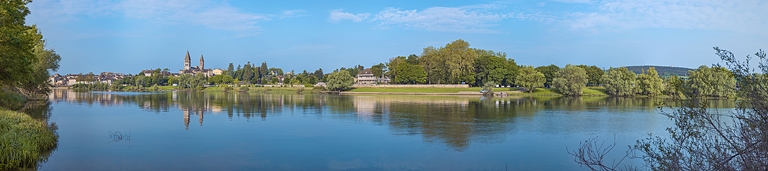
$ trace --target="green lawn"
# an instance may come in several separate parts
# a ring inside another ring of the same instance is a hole
[[[481,87],[460,88],[438,88],[434,87],[426,88],[402,88],[396,87],[398,88],[390,87],[361,87],[348,91],[351,92],[392,92],[415,93],[456,93],[465,91],[468,92],[480,92]],[[494,92],[498,92],[507,91],[518,90],[515,88],[494,88]]]

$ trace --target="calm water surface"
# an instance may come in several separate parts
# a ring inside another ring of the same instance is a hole
[[[648,133],[664,134],[664,128],[672,124],[653,107],[662,100],[652,99],[577,98],[494,98],[439,96],[387,96],[365,95],[348,96],[326,95],[258,94],[184,92],[144,93],[77,92],[58,90],[52,94],[50,107],[37,116],[57,124],[60,138],[58,147],[40,169],[45,170],[507,170],[587,170],[574,163],[566,148],[577,148],[579,143],[589,138],[597,137],[610,143],[615,138],[618,145],[611,157],[618,156],[638,139],[647,137]],[[634,164],[641,161],[629,160]]]

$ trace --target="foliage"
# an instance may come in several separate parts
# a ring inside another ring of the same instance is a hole
[[[736,109],[732,112],[722,113],[717,109],[711,109],[705,97],[695,90],[701,88],[689,87],[694,91],[685,91],[686,100],[679,100],[674,104],[682,107],[672,109],[672,113],[664,113],[673,121],[675,126],[667,129],[671,137],[651,137],[641,140],[634,148],[642,152],[645,163],[655,170],[768,170],[768,116],[768,104],[765,100],[768,96],[768,90],[766,86],[766,78],[764,74],[768,73],[768,61],[764,52],[760,51],[755,54],[760,60],[759,66],[761,74],[755,73],[749,66],[749,55],[746,62],[737,61],[733,54],[729,51],[714,47],[717,53],[726,63],[733,72],[732,76],[736,79],[741,87],[738,91],[748,100],[739,101]],[[708,68],[716,74],[723,74],[723,76],[712,77],[724,77],[725,75],[720,67]],[[697,72],[708,72],[706,67],[700,67],[698,71],[691,72],[691,74],[702,74]],[[734,91],[736,87],[724,87]]]
[[[657,72],[658,72],[660,76],[666,77],[673,76],[687,76],[689,71],[695,70],[693,69],[681,67],[665,66],[625,66],[625,68],[637,74],[641,74],[643,71],[647,71],[650,67],[654,67]]]
[[[403,62],[398,65],[395,69],[399,76],[395,78],[395,83],[404,84],[416,84],[425,83],[426,79],[426,74],[421,66]]]
[[[188,74],[183,74],[177,77],[179,83],[178,84],[179,88],[184,89],[197,88],[201,88],[205,86],[208,81],[207,80],[203,74],[198,74],[194,75]]]
[[[326,84],[328,90],[337,91],[347,90],[352,88],[352,86],[354,83],[354,77],[353,77],[345,70],[341,70],[336,72],[331,73],[328,77],[328,81]]]
[[[8,170],[24,168],[34,168],[38,162],[47,160],[47,156],[41,154],[44,152],[50,150],[56,147],[59,136],[55,134],[56,125],[47,125],[45,122],[34,119],[27,114],[1,109],[0,110],[0,170]]]
[[[30,12],[26,5],[32,1],[26,0],[7,0],[0,2],[0,16],[0,53],[0,81],[0,85],[16,86],[22,81],[34,78],[35,68],[30,67],[38,62],[34,52],[35,46],[40,40],[38,34],[30,34],[31,27],[25,25],[25,18]]]
[[[663,80],[664,87],[662,93],[668,96],[670,96],[674,98],[680,97],[683,95],[682,92],[684,84],[683,80],[674,75],[673,75]]]
[[[560,67],[556,66],[558,65],[550,64],[552,65],[544,66],[540,66],[535,68],[537,71],[543,74],[544,74],[546,81],[545,79],[544,87],[550,88],[552,85],[554,77],[556,77],[557,73],[560,71]]]
[[[578,96],[582,94],[582,90],[586,85],[588,81],[588,76],[585,70],[579,67],[572,65],[567,65],[558,72],[553,80],[553,87],[558,90],[562,94],[568,96]]]
[[[631,72],[627,68],[610,68],[607,73],[603,76],[602,80],[605,88],[606,88],[606,93],[612,96],[632,96],[636,93],[637,89],[636,88],[637,82],[635,73]]]
[[[418,61],[420,65],[424,67],[428,83],[447,84],[470,83],[475,83],[474,62],[477,57],[478,59],[478,50],[470,48],[470,44],[463,40],[459,39],[439,48],[429,47],[424,49],[421,56]]]
[[[482,87],[482,91],[484,96],[492,96],[494,92],[493,89],[496,85],[497,84],[492,81],[491,81],[484,83]]]
[[[524,67],[520,67],[519,74],[516,78],[515,80],[517,85],[524,88],[531,93],[538,87],[540,87],[544,86],[544,82],[546,81],[544,74],[536,70],[531,66],[522,66]]]
[[[637,80],[639,93],[643,95],[654,96],[658,95],[662,93],[663,85],[663,81],[658,75],[654,67],[650,67],[647,71],[647,73],[644,72],[638,75]]]
[[[502,83],[502,85],[507,85],[511,84],[514,77],[517,70],[517,67],[513,60],[510,59],[509,61],[503,57],[489,55],[479,57],[475,61],[475,67],[474,65],[476,75],[475,78],[476,82],[475,85],[481,85],[484,83],[489,82]]]
[[[601,82],[602,77],[605,73],[605,71],[596,66],[579,65],[577,66],[585,70],[587,75],[588,75],[588,80],[587,85],[590,86],[597,86],[602,84],[602,80]]]
[[[381,63],[372,66],[371,69],[372,74],[376,77],[379,78],[383,76],[383,74],[387,72],[387,66],[385,64]]]
[[[702,66],[697,69],[689,72],[689,80],[687,85],[691,88],[690,90],[692,94],[699,96],[724,97],[733,96],[736,85],[736,81],[733,76],[732,73],[725,68],[720,66],[716,66],[710,67]]]

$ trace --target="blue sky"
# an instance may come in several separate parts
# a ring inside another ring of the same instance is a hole
[[[712,49],[713,45],[730,50],[740,56],[752,54],[761,48],[768,48],[768,1],[762,0],[715,1],[707,0],[639,0],[633,1],[611,0],[469,1],[326,1],[176,0],[36,0],[29,5],[32,14],[27,17],[27,24],[37,24],[47,40],[47,47],[54,49],[62,56],[59,73],[80,73],[109,71],[135,74],[143,69],[166,68],[176,72],[183,67],[184,53],[189,50],[195,66],[201,54],[205,56],[207,68],[226,68],[230,62],[237,64],[267,62],[270,67],[279,67],[286,71],[313,71],[321,67],[327,72],[337,68],[383,63],[394,57],[421,53],[423,48],[430,46],[440,47],[457,39],[463,39],[476,48],[505,52],[519,64],[536,66],[545,65],[585,64],[603,67],[635,65],[655,65],[693,67],[721,62]]]

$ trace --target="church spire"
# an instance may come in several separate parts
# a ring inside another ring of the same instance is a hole
[[[189,70],[190,68],[191,59],[188,50],[186,53],[184,65],[184,70]]]
[[[204,70],[204,59],[202,54],[201,53],[200,60],[200,67],[201,71]]]

